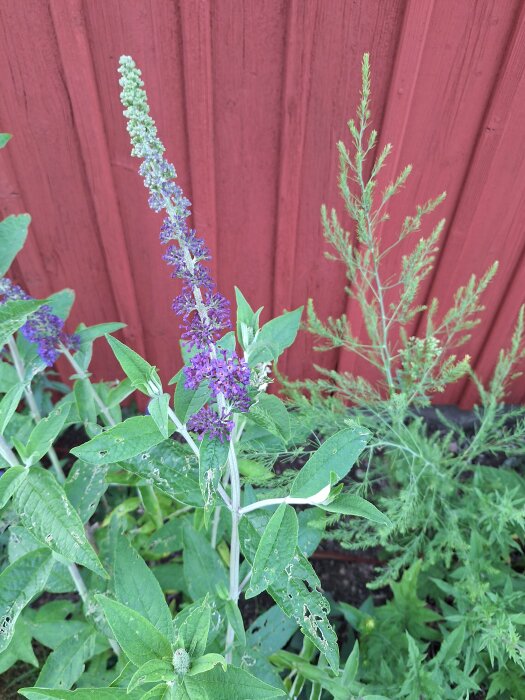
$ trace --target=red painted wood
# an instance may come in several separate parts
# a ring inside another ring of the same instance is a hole
[[[341,266],[325,260],[319,213],[321,203],[343,209],[337,190],[337,139],[348,139],[345,122],[354,114],[360,85],[361,53],[371,51],[374,125],[380,130],[381,143],[393,142],[394,154],[383,178],[386,182],[408,161],[414,164],[414,175],[389,210],[391,220],[380,233],[387,245],[403,217],[421,202],[446,188],[448,199],[428,225],[445,215],[448,221],[436,270],[422,290],[421,301],[436,295],[445,308],[455,287],[466,281],[470,272],[480,273],[497,257],[502,262],[499,274],[486,297],[487,314],[467,348],[482,376],[489,374],[500,346],[508,341],[517,310],[524,299],[523,172],[524,62],[524,11],[521,0],[454,1],[408,0],[154,0],[4,0],[0,7],[0,73],[3,77],[0,128],[16,136],[0,154],[0,207],[2,215],[27,210],[34,216],[29,242],[13,272],[33,294],[42,296],[67,285],[78,292],[72,321],[124,320],[128,325],[126,340],[170,377],[180,365],[178,321],[169,308],[179,287],[163,262],[157,235],[162,219],[147,209],[147,196],[129,151],[116,74],[120,54],[132,54],[143,71],[153,115],[184,189],[194,204],[194,223],[210,244],[220,291],[233,301],[233,285],[238,284],[255,307],[265,305],[264,318],[314,299],[321,318],[347,311],[356,329],[360,318],[344,294],[345,275]],[[313,375],[312,362],[355,372],[368,371],[354,358],[336,353],[314,354],[312,338],[302,333],[282,366],[293,377]],[[94,357],[97,375],[107,378],[116,374],[115,364],[101,341]],[[462,382],[444,398],[471,404],[476,397]],[[520,379],[511,399],[525,399],[525,379]],[[395,270],[400,258],[391,259],[389,270]]]

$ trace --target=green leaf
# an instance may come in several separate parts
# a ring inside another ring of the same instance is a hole
[[[211,620],[211,608],[206,597],[200,605],[196,606],[184,620],[178,629],[178,644],[185,649],[192,659],[202,656],[206,648]]]
[[[186,582],[192,598],[196,600],[203,598],[209,593],[213,595],[216,590],[217,586],[228,589],[229,583],[225,569],[219,556],[202,533],[196,531],[188,525],[184,530],[184,554],[183,563]]]
[[[0,435],[3,435],[7,426],[15,411],[21,399],[24,390],[23,386],[19,384],[14,386],[9,389],[0,402]]]
[[[161,385],[160,379],[155,368],[134,351],[127,347],[126,345],[110,335],[105,336],[112,349],[117,360],[135,388],[148,395],[150,394],[150,390],[147,383],[151,381],[158,387],[162,386]]]
[[[93,627],[88,627],[71,638],[63,641],[47,658],[36,681],[37,685],[44,688],[54,688],[69,689],[81,676],[85,667],[85,662],[95,654],[96,632]]]
[[[24,467],[14,466],[7,469],[0,478],[0,509],[4,507],[16,491],[21,483],[26,477],[28,472]]]
[[[290,438],[291,434],[291,417],[284,403],[276,396],[263,393],[259,395],[257,402],[252,405],[248,415],[251,420],[258,425],[264,428],[284,442],[286,444]]]
[[[321,504],[317,507],[329,512],[361,517],[380,524],[388,526],[392,524],[389,518],[385,515],[370,502],[356,495],[342,493],[332,501],[328,503]]]
[[[152,659],[141,666],[133,675],[128,686],[128,691],[132,691],[138,686],[158,681],[171,682],[175,681],[176,677],[172,662],[160,659]]]
[[[357,679],[357,675],[359,667],[359,644],[356,639],[351,653],[346,661],[341,679],[341,684],[344,688]]]
[[[12,135],[7,133],[0,133],[0,148],[4,148],[5,146],[12,137]]]
[[[4,276],[14,259],[25,243],[31,218],[28,214],[23,214],[19,215],[13,215],[9,216],[0,222],[0,277]]]
[[[313,454],[299,472],[291,485],[290,496],[301,498],[309,498],[320,492],[323,488],[330,484],[332,472],[336,474],[338,480],[342,479],[349,472],[367,443],[370,433],[365,428],[348,428],[341,430],[324,442]]]
[[[328,620],[330,606],[320,591],[320,582],[313,568],[305,557],[297,551],[284,572],[268,587],[268,592],[287,616],[293,618],[302,631],[325,656],[332,669],[337,672],[339,668],[339,654],[336,635]],[[253,562],[261,536],[255,526],[255,521],[260,528],[264,529],[264,515],[243,517],[240,526],[240,540],[243,553],[249,562]]]
[[[150,569],[124,536],[120,536],[116,542],[114,572],[114,585],[116,597],[119,602],[143,616],[160,632],[168,639],[171,639],[172,627],[172,617],[158,581]]]
[[[93,424],[97,422],[97,415],[98,413],[90,380],[87,378],[78,378],[74,384],[73,391],[76,407],[81,421],[88,424],[91,423]]]
[[[253,563],[252,576],[245,597],[252,598],[268,588],[278,575],[282,575],[294,555],[298,542],[298,520],[294,508],[283,503],[278,508],[269,520],[260,540]]]
[[[40,666],[37,658],[34,653],[32,646],[32,636],[30,626],[25,620],[23,616],[19,616],[15,626],[14,634],[9,644],[5,650],[0,653],[0,674],[4,673],[16,663],[20,661],[30,664],[37,668]]]
[[[98,593],[95,597],[100,604],[117,642],[132,663],[139,667],[148,661],[154,659],[171,659],[172,653],[171,645],[167,638],[163,635],[144,617],[135,611]]]
[[[165,439],[169,437],[168,412],[170,396],[165,393],[153,397],[148,404],[148,412],[155,422],[159,430]]]
[[[227,599],[224,606],[227,619],[234,631],[235,637],[235,644],[243,648],[246,646],[246,635],[243,618],[237,603],[230,599]]]
[[[28,316],[45,304],[47,300],[12,300],[0,305],[0,348],[6,343],[9,337],[19,329],[25,322]]]
[[[183,446],[173,441],[165,441],[149,451],[122,462],[121,466],[130,472],[143,478],[168,496],[186,505],[202,507],[203,503],[200,488],[196,460],[193,455],[189,455]]]
[[[64,487],[67,497],[78,513],[83,523],[87,522],[95,511],[101,498],[106,491],[108,485],[105,478],[108,470],[108,466],[94,465],[88,464],[80,460],[76,460],[68,475]]]
[[[207,403],[211,395],[207,382],[203,382],[195,390],[185,388],[185,376],[182,372],[176,384],[176,389],[174,395],[174,407],[175,413],[179,420],[184,424]]]
[[[262,327],[254,343],[250,348],[249,357],[249,364],[252,366],[259,363],[277,360],[284,350],[290,346],[295,340],[299,327],[303,307],[296,309],[271,320]]]
[[[249,649],[253,650],[262,657],[267,658],[272,654],[285,646],[297,629],[297,625],[294,620],[288,617],[278,605],[273,606],[257,617],[247,630],[247,638],[246,643]]]
[[[63,320],[67,319],[75,300],[75,291],[69,288],[65,288],[50,295],[47,299],[47,305],[49,305],[53,313]]]
[[[148,554],[152,554],[161,558],[166,557],[182,549],[183,545],[183,521],[181,517],[175,517],[168,522],[151,535],[150,539],[146,546]]]
[[[236,333],[240,346],[246,351],[252,343],[259,328],[259,318],[262,311],[262,307],[255,313],[239,289],[235,286],[235,291],[237,307],[237,318]]]
[[[200,657],[193,661],[187,675],[192,676],[198,675],[206,672],[218,665],[222,666],[223,671],[227,671],[227,665],[223,656],[216,653],[210,653]]]
[[[75,456],[91,464],[108,464],[130,459],[162,442],[165,438],[159,430],[154,420],[149,416],[136,416],[127,419],[123,422],[99,434],[89,441],[71,450]]]
[[[22,688],[18,692],[29,700],[143,700],[142,691],[130,693],[124,688],[111,687],[105,688],[96,687],[94,688],[80,688],[73,691],[69,690],[60,690],[41,688]]]
[[[51,473],[39,467],[32,467],[27,470],[27,475],[20,483],[13,497],[13,503],[22,524],[41,543],[68,560],[79,563],[105,578],[107,575],[86,537],[83,524],[78,514],[70,503],[63,489]]]
[[[37,462],[46,454],[61,431],[69,414],[70,404],[64,406],[55,408],[49,415],[38,422],[30,434],[29,439],[24,448],[24,459],[26,466],[32,466]]]
[[[223,442],[205,435],[201,442],[199,453],[199,479],[201,491],[203,497],[205,508],[209,508],[214,505],[216,497],[216,491],[220,481],[222,469],[228,458],[229,446],[229,442]]]
[[[282,690],[275,688],[260,680],[244,670],[233,666],[228,666],[225,672],[219,668],[215,668],[207,672],[204,676],[191,677],[185,676],[185,684],[191,698],[196,697],[202,698],[202,692],[207,700],[267,700],[285,695]]]
[[[80,326],[76,329],[75,333],[78,337],[81,344],[87,342],[91,342],[100,337],[102,337],[126,327],[126,323],[114,322],[107,322],[88,327]]]
[[[0,575],[0,651],[6,649],[14,633],[15,626],[18,616],[25,606],[31,602],[32,598],[43,590],[49,576],[53,564],[52,555],[48,550],[41,549],[29,553],[18,559],[4,569]]]

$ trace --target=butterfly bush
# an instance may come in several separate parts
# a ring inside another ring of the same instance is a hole
[[[25,324],[20,329],[26,339],[37,346],[38,354],[47,366],[52,366],[60,354],[60,346],[63,345],[69,349],[75,349],[78,344],[78,336],[66,334],[63,329],[64,321],[54,313],[49,305],[44,305],[33,313]],[[20,286],[15,284],[8,277],[0,278],[0,305],[8,301],[29,300],[33,299]]]
[[[204,243],[188,225],[191,203],[184,195],[180,186],[174,181],[177,175],[174,166],[163,157],[164,147],[157,135],[155,123],[149,114],[149,107],[140,72],[131,57],[125,56],[120,59],[121,101],[126,108],[124,112],[132,146],[132,155],[142,159],[139,171],[149,192],[149,206],[155,213],[165,212],[165,217],[160,232],[160,242],[168,247],[162,259],[174,268],[173,276],[183,281],[182,291],[173,301],[173,310],[182,317],[183,345],[194,355],[184,369],[186,389],[196,389],[202,382],[208,382],[213,401],[194,414],[187,427],[202,436],[218,437],[221,441],[229,438],[234,427],[233,412],[246,412],[250,405],[249,389],[250,371],[246,362],[233,351],[217,346],[217,342],[225,331],[231,327],[229,301],[217,291],[209,271],[202,263],[212,258]]]

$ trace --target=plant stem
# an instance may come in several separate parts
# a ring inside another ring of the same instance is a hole
[[[98,406],[106,421],[109,426],[114,427],[116,423],[109,410],[92,385],[89,380],[89,385],[94,401]],[[60,349],[62,353],[66,358],[80,379],[89,379],[89,374],[81,368],[67,348],[62,344],[60,344]]]
[[[240,591],[239,581],[240,555],[239,527],[241,494],[240,487],[240,479],[234,443],[231,440],[228,458],[229,471],[231,487],[231,522],[232,526],[231,531],[230,554],[230,579],[229,598],[236,604],[238,600]],[[231,663],[233,654],[233,643],[235,634],[232,625],[228,623],[226,638],[226,659],[227,663]]]
[[[25,370],[24,365],[13,336],[8,339],[8,344],[19,380],[24,384],[24,392],[31,414],[33,421],[37,424],[41,421],[41,416],[32,392],[30,385],[25,383]],[[68,563],[68,570],[77,591],[84,604],[88,601],[88,592],[79,570],[75,563]],[[65,476],[54,448],[51,446],[48,451],[48,455],[57,477],[60,483],[65,483]],[[0,436],[0,450],[2,454],[11,466],[17,466],[19,463],[13,451],[5,440],[3,436]],[[112,640],[108,640],[111,647],[116,654],[120,655],[120,650],[117,644]]]
[[[34,397],[30,384],[25,379],[25,368],[17,346],[13,336],[8,339],[8,345],[18,377],[24,388],[24,395],[30,411],[34,423],[38,424],[42,418]],[[58,457],[52,445],[48,451],[48,455],[53,469],[58,480],[61,484],[65,482],[65,475],[63,471]]]

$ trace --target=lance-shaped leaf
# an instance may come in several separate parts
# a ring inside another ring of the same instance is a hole
[[[209,542],[203,534],[188,526],[184,530],[184,557],[183,562],[185,578],[192,598],[196,600],[205,597],[207,593],[215,594],[217,586],[228,589],[228,578],[221,560],[216,550],[212,548]]]
[[[205,508],[209,508],[215,504],[216,491],[220,481],[222,468],[228,459],[229,446],[229,442],[222,442],[206,435],[201,442],[199,454],[199,480]]]
[[[27,470],[23,467],[14,466],[7,469],[0,478],[0,508],[3,508],[18,488],[20,484],[27,476]]]
[[[29,700],[144,700],[144,696],[141,690],[130,692],[126,689],[114,687],[104,688],[97,687],[95,688],[81,688],[74,690],[63,690],[40,688],[22,688],[18,692]]]
[[[74,455],[87,462],[94,464],[109,464],[130,459],[162,442],[165,438],[159,430],[154,420],[149,416],[134,416],[99,434],[89,441],[71,450]]]
[[[148,405],[148,412],[155,422],[159,430],[166,440],[169,436],[169,422],[168,418],[169,398],[168,394],[165,393],[154,396],[150,401]]]
[[[85,463],[81,460],[76,460],[69,473],[64,487],[67,497],[79,514],[81,519],[85,523],[93,515],[98,505],[101,498],[107,489],[108,485],[105,478],[109,467],[102,465],[93,465]]]
[[[173,662],[160,659],[154,659],[147,662],[143,665],[135,672],[130,681],[128,687],[129,692],[141,685],[148,684],[161,681],[173,683],[176,679],[176,674],[173,667]]]
[[[30,314],[39,309],[42,305],[46,303],[46,300],[10,300],[0,306],[0,348],[6,343],[9,337],[19,329],[25,322]]]
[[[9,141],[12,137],[12,135],[7,133],[0,133],[0,149],[5,147],[5,146]]]
[[[161,387],[161,383],[155,367],[151,365],[138,354],[112,336],[106,334],[106,338],[112,349],[117,360],[125,373],[131,381],[134,387],[144,393],[149,395],[150,391],[148,384],[151,380],[157,387]]]
[[[249,587],[246,592],[246,598],[251,598],[265,590],[274,581],[277,576],[282,574],[294,555],[298,542],[298,520],[294,508],[283,503],[278,508],[269,520],[260,540],[253,563],[252,574]]]
[[[282,690],[275,688],[260,680],[244,670],[233,666],[228,666],[225,670],[215,667],[204,675],[186,676],[184,681],[190,698],[203,696],[210,699],[217,700],[267,700],[285,695]]]
[[[284,350],[293,344],[299,328],[303,306],[299,308],[273,319],[264,325],[259,332],[255,341],[249,351],[249,363],[252,367],[255,364],[277,360]]]
[[[51,473],[39,467],[32,467],[27,470],[27,475],[20,483],[13,497],[13,503],[22,524],[41,543],[68,560],[81,564],[99,575],[106,577],[106,573],[86,537],[82,521],[65,494],[64,490]]]
[[[171,659],[172,655],[171,645],[167,638],[159,631],[144,617],[135,611],[103,595],[95,595],[96,599],[100,604],[116,640],[132,663],[139,667],[152,659]]]
[[[335,474],[338,480],[342,479],[350,470],[366,445],[370,434],[366,429],[359,427],[342,429],[324,442],[313,454],[299,472],[292,483],[290,493],[291,497],[306,498],[311,497],[318,493],[331,482],[331,475]]]
[[[13,215],[9,216],[0,222],[0,277],[4,276],[17,254],[22,248],[25,242],[31,218],[28,214],[22,214],[20,215]]]
[[[343,493],[339,495],[332,501],[328,503],[319,505],[320,508],[329,512],[355,516],[364,518],[382,525],[390,526],[391,522],[388,517],[381,512],[378,508],[368,501],[356,495]]]
[[[158,581],[150,569],[124,536],[117,538],[115,549],[114,581],[115,593],[119,602],[136,611],[144,617],[167,638],[171,639],[172,627],[172,617]]]
[[[287,616],[293,618],[302,631],[325,656],[333,670],[338,670],[339,654],[336,635],[328,620],[329,604],[320,591],[320,581],[306,558],[297,549],[292,560],[281,574],[268,588],[268,592]],[[243,553],[249,562],[253,562],[261,537],[259,530],[263,532],[266,524],[264,514],[259,514],[253,517],[244,517],[240,524],[240,540]]]
[[[194,608],[185,618],[178,628],[177,634],[178,638],[178,644],[187,651],[191,658],[196,658],[202,656],[206,648],[211,620],[211,608],[206,596],[202,603]]]
[[[93,627],[89,626],[83,630],[62,642],[47,658],[36,681],[37,685],[43,688],[54,688],[69,689],[77,681],[84,671],[86,661],[95,654],[96,632]]]
[[[4,396],[0,402],[0,435],[3,435],[7,426],[15,411],[20,401],[24,389],[22,385],[18,384],[11,387]]]
[[[4,569],[0,576],[0,651],[6,649],[13,635],[16,621],[20,613],[27,604],[31,602],[32,598],[43,590],[52,568],[53,562],[51,553],[46,549],[41,549],[29,553],[20,558]]]
[[[31,432],[28,441],[23,450],[24,454],[24,460],[27,466],[31,466],[40,460],[49,450],[54,441],[62,429],[69,413],[70,405],[69,404],[55,408],[47,417],[39,421]]]
[[[195,457],[187,453],[182,445],[173,441],[165,441],[150,450],[120,463],[123,468],[153,484],[156,488],[172,498],[187,505],[201,507],[203,503],[199,484],[198,469]]]
[[[125,323],[115,322],[108,322],[86,327],[82,324],[75,330],[75,334],[78,338],[80,344],[93,341],[98,338],[117,331],[127,326]]]
[[[202,408],[208,401],[211,395],[207,382],[203,382],[195,389],[187,389],[185,386],[185,374],[181,371],[178,379],[174,396],[174,407],[176,415],[183,424],[186,424],[190,418]]]

